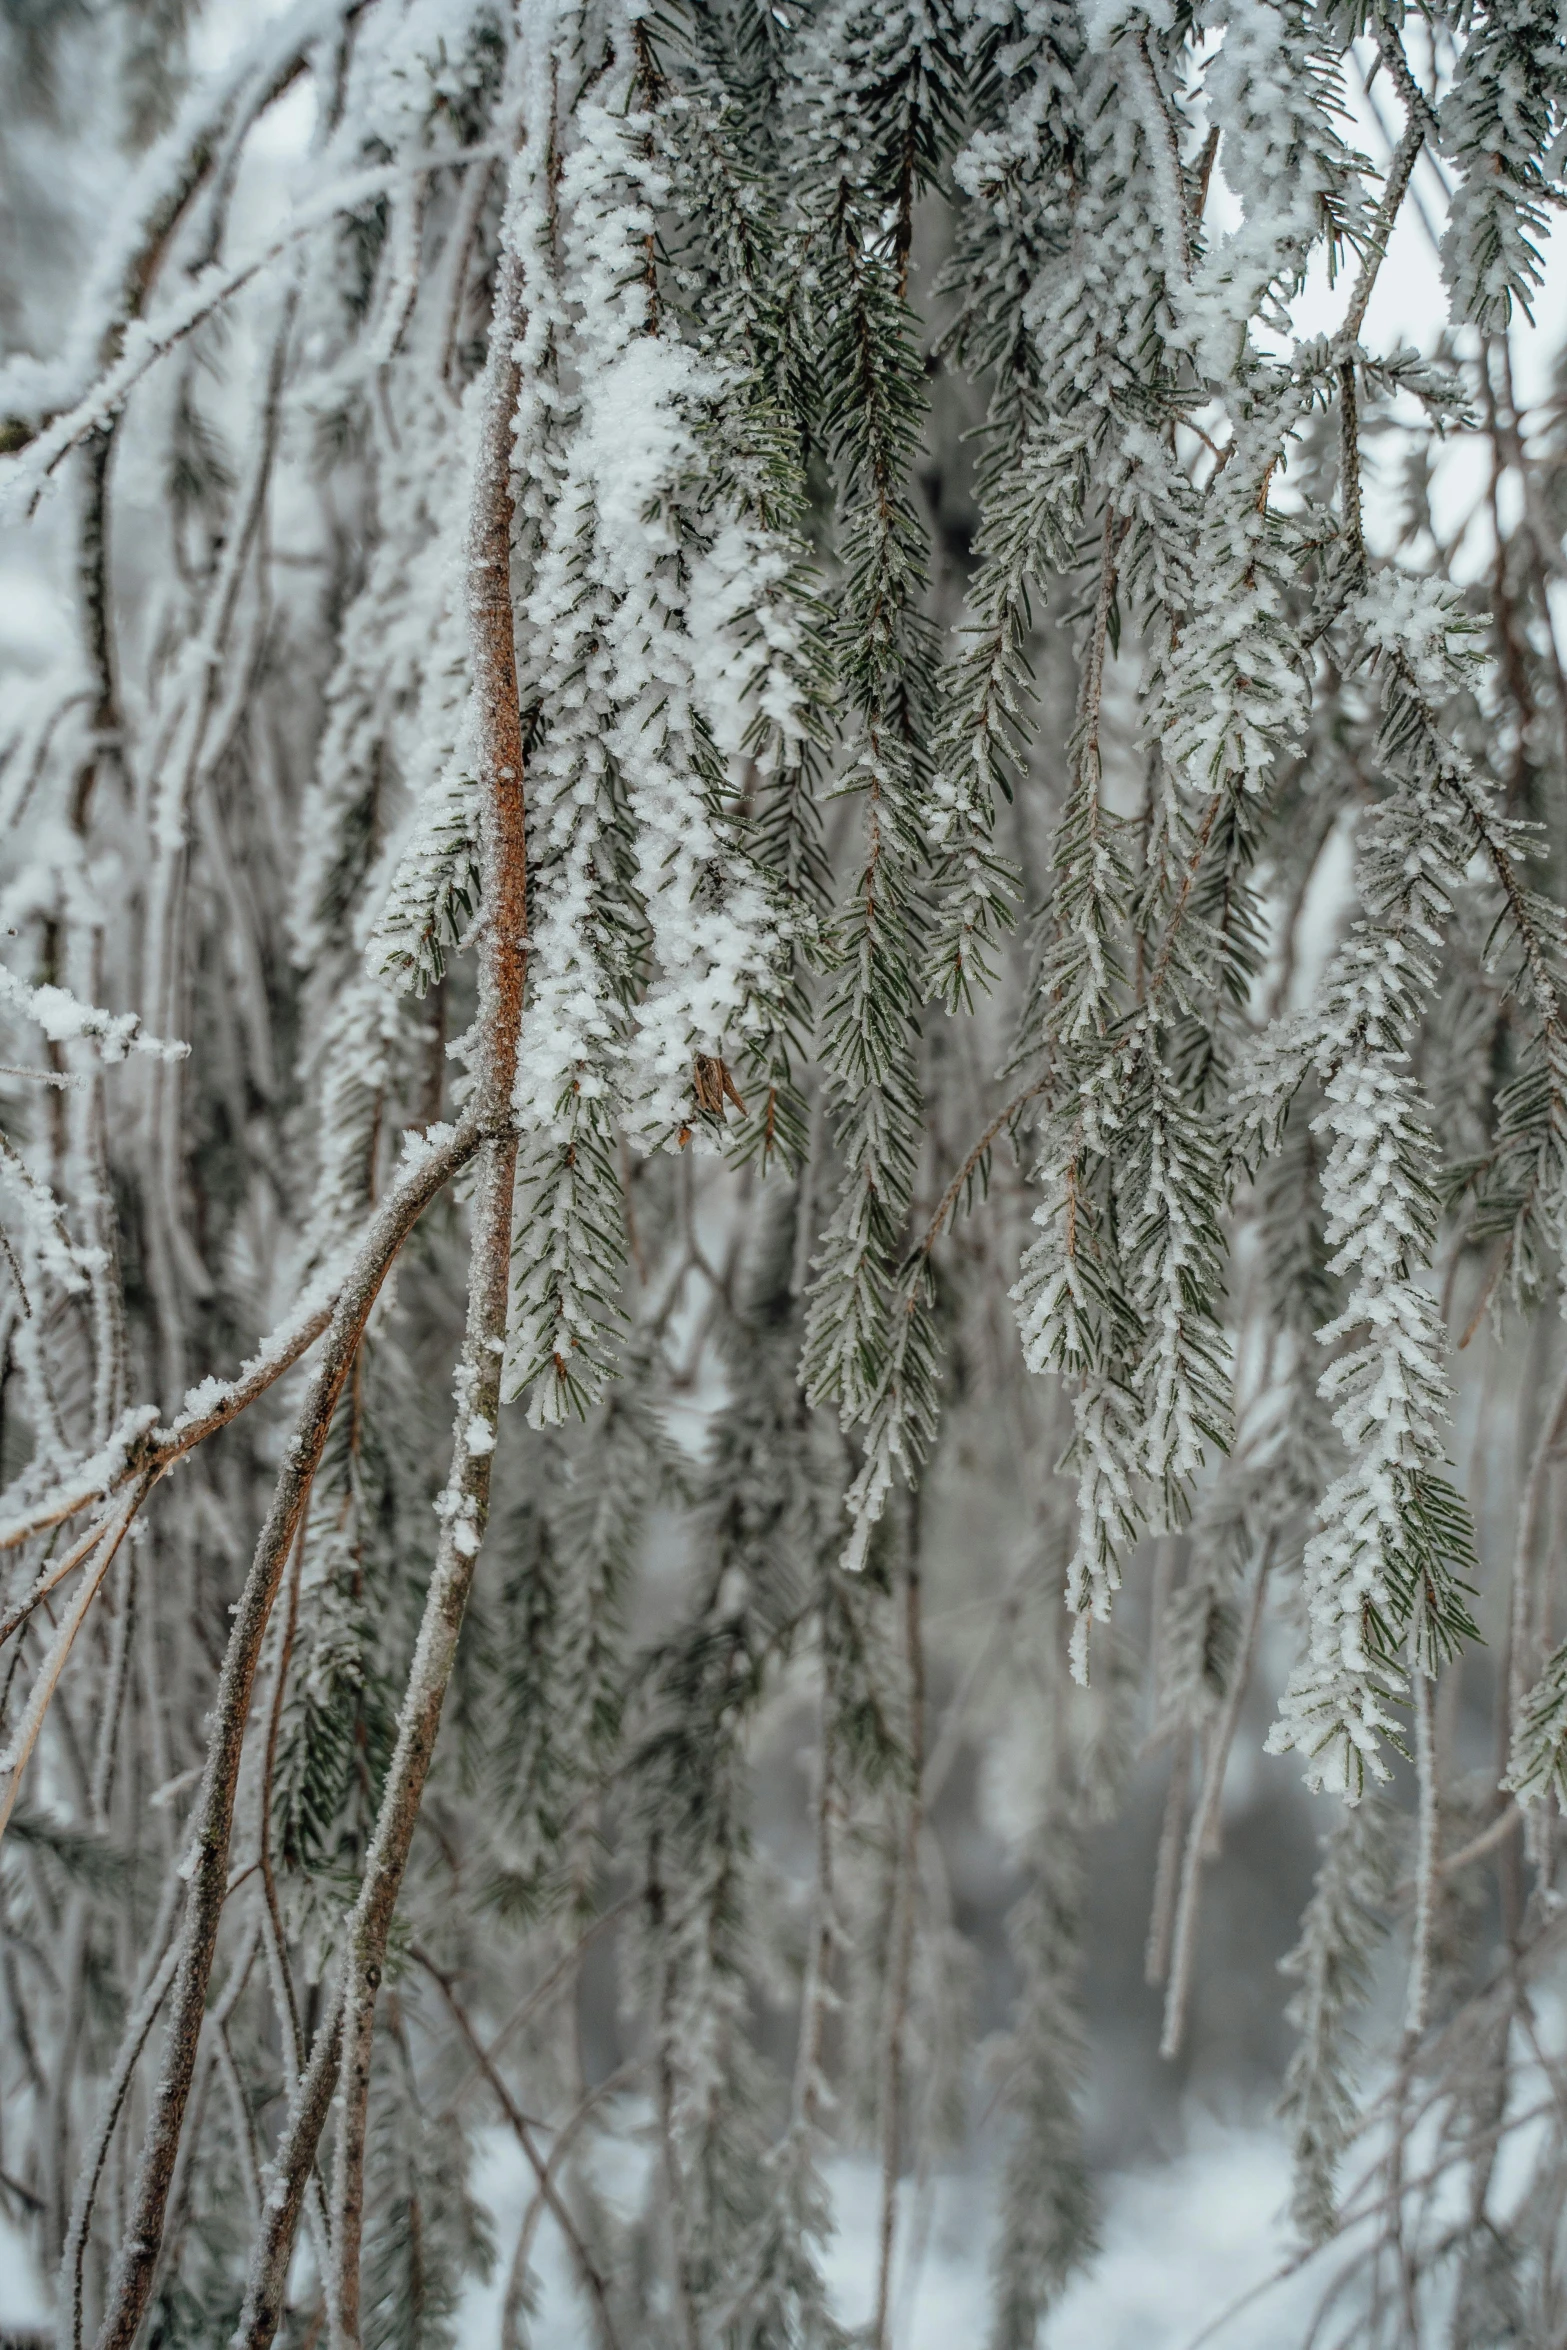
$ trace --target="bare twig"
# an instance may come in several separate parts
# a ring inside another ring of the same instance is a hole
[[[144,1489],[133,1489],[104,1529],[97,1558],[60,1623],[36,1675],[25,1710],[0,1765],[0,1837],[10,1818],[20,1781],[79,1630],[117,1552]]]
[[[1257,1561],[1242,1638],[1221,1709],[1210,1730],[1202,1786],[1187,1835],[1177,1902],[1160,2054],[1172,2060],[1179,2052],[1184,2033],[1196,1939],[1202,1872],[1218,1821],[1226,1768],[1250,1679],[1265,1601],[1272,1552],[1266,1548]]]
[[[65,1578],[91,1554],[125,1510],[123,1502],[118,1509],[107,1509],[60,1557],[49,1562],[29,1589],[0,1620],[0,1647],[4,1644]],[[139,1490],[133,1497],[132,1514],[143,1496]]]
[[[605,2350],[619,2350],[607,2287],[554,2180],[555,2159],[546,2160],[540,2151],[532,2129],[482,2043],[455,1990],[452,1977],[416,1944],[412,1955],[436,1983],[475,2062],[496,2099],[537,2181],[539,2194],[560,2229],[591,2301]]]
[[[1518,1821],[1518,1808],[1515,1802],[1509,1801],[1490,1824],[1452,1852],[1442,1857],[1437,1866],[1438,1876],[1453,1874],[1489,1853],[1512,1832]]]
[[[246,1583],[237,1604],[214,1708],[194,1837],[190,1879],[164,2064],[148,2119],[127,2234],[115,2265],[97,2350],[130,2350],[147,2302],[189,2093],[223,1903],[239,1765],[264,1633],[311,1481],[366,1321],[391,1264],[422,1211],[480,1145],[480,1124],[472,1117],[418,1159],[391,1189],[374,1218],[340,1293],[319,1365],[293,1431]]]
[[[531,2248],[542,2212],[550,2207],[547,2190],[554,2184],[575,2141],[596,2107],[637,2075],[638,2067],[633,2059],[584,2092],[573,2110],[554,2135],[544,2172],[524,2214],[515,2247],[502,2310],[500,2350],[521,2350],[517,2322],[523,2306]]]
[[[610,1905],[587,1928],[496,2031],[485,2053],[492,2062],[497,2059],[505,2043],[543,2008],[577,1971],[590,1947],[599,1936],[635,1907],[640,1897],[634,1890]],[[449,2098],[443,2111],[448,2118],[454,2114],[475,2083],[484,2076],[477,2060]]]
[[[965,1188],[975,1176],[986,1155],[1004,1129],[1012,1124],[1024,1107],[1046,1089],[1051,1079],[1047,1075],[1034,1080],[1011,1099],[986,1125],[946,1187],[913,1254],[917,1257],[928,1257],[944,1231]]]
[[[905,1661],[908,1683],[910,1765],[890,1938],[890,1961],[885,2001],[886,2019],[881,2085],[882,2186],[876,2292],[870,2339],[875,2350],[887,2350],[902,2135],[905,2042],[918,1911],[925,1717],[925,1670],[921,1621],[920,1514],[917,1494],[909,1497],[911,1527],[904,1577],[905,1619]]]
[[[74,1516],[146,1471],[160,1474],[238,1416],[301,1358],[328,1327],[345,1283],[339,1282],[327,1298],[268,1338],[252,1361],[230,1383],[207,1382],[199,1392],[202,1400],[165,1427],[155,1425],[155,1414],[149,1407],[136,1407],[123,1416],[118,1430],[95,1461],[82,1464],[77,1479],[0,1526],[0,1552],[14,1548]]]
[[[470,164],[464,175],[459,208],[448,239],[443,330],[440,345],[440,380],[455,403],[460,402],[460,389],[452,384],[452,372],[467,285],[469,262],[488,194],[494,164],[487,160]]]
[[[1419,1788],[1416,1905],[1405,2019],[1406,2033],[1412,2044],[1425,2030],[1429,1997],[1432,1934],[1439,1845],[1439,1810],[1431,1680],[1421,1669],[1411,1638],[1411,1676],[1414,1703],[1415,1749]]]
[[[103,2103],[91,2149],[82,2162],[60,2274],[59,2290],[62,2308],[70,2311],[68,2340],[73,2350],[80,2350],[83,2320],[83,2264],[93,2208],[111,2140],[145,2044],[173,1980],[179,1945],[171,1943],[146,1991],[136,2005],[105,2088]]]
[[[1520,1505],[1511,1576],[1505,1683],[1505,1740],[1500,1742],[1503,1754],[1509,1753],[1537,1661],[1532,1651],[1534,1558],[1541,1506],[1552,1462],[1567,1430],[1567,1368],[1566,1364],[1548,1406],[1532,1453]],[[1509,1930],[1516,1930],[1519,1897],[1516,1884],[1504,1887],[1504,1902],[1511,1912]],[[1516,1855],[1511,1866],[1516,1876]]]
[[[1144,1958],[1144,1979],[1151,1987],[1167,1981],[1176,1902],[1179,1888],[1183,1830],[1190,1787],[1193,1740],[1185,1728],[1177,1735],[1158,1842],[1154,1886]]]

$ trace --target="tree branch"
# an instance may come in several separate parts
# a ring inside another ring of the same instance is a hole
[[[473,1208],[467,1331],[456,1381],[458,1408],[451,1468],[440,1508],[444,1523],[365,1872],[349,1925],[332,2038],[323,2033],[303,2083],[279,2162],[235,2340],[250,2350],[263,2350],[276,2333],[303,2190],[340,2062],[345,2073],[333,2184],[333,2269],[327,2297],[333,2344],[357,2344],[364,2149],[375,2007],[388,1936],[422,1799],[487,1513],[507,1315],[516,1139],[510,1113],[526,965],[527,885],[522,741],[511,595],[511,425],[519,390],[520,271],[515,252],[506,246],[497,283],[468,548],[471,646],[481,782],[481,873],[484,905],[477,1018],[476,1095],[486,1132]]]
[[[619,2350],[606,2285],[554,2181],[555,2152],[547,2161],[541,2154],[528,2121],[508,2089],[457,1996],[450,1976],[417,1944],[412,1954],[438,1987],[478,2067],[501,2108],[537,2181],[538,2193],[560,2229],[594,2307],[606,2350]]]
[[[189,1884],[163,2069],[149,2114],[127,2231],[115,2264],[97,2350],[131,2350],[147,2301],[162,2234],[168,2194],[189,2096],[223,1903],[238,1773],[262,1641],[308,1489],[366,1321],[391,1264],[422,1211],[480,1145],[479,1120],[469,1118],[404,1172],[375,1215],[339,1296],[319,1365],[295,1427],[233,1622],[214,1709],[192,1847]]]

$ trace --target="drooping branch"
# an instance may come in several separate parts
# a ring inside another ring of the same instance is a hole
[[[625,1894],[598,1914],[496,2031],[482,2055],[492,2065],[512,2036],[544,2009],[575,1975],[598,1938],[621,1920],[635,1907],[641,1896],[635,1891]],[[485,2076],[476,2053],[471,2069],[449,2096],[444,2111],[448,2117],[455,2112],[474,2084]]]
[[[897,2228],[897,2192],[905,2142],[903,2116],[909,2013],[919,1912],[920,1849],[924,1824],[925,1710],[924,1636],[921,1615],[920,1506],[917,1494],[910,1499],[909,1548],[904,1570],[905,1649],[909,1715],[909,1778],[896,1872],[889,1942],[881,2080],[882,2189],[876,2295],[870,2338],[876,2350],[889,2350],[893,2268]]]
[[[95,1560],[60,1623],[34,1681],[23,1716],[0,1763],[0,1837],[10,1819],[21,1777],[40,1733],[49,1706],[82,1624],[119,1548],[145,1487],[132,1491],[104,1527]]]
[[[126,1413],[100,1453],[79,1466],[72,1479],[0,1526],[0,1553],[24,1544],[90,1507],[135,1478],[160,1474],[240,1415],[300,1359],[329,1326],[343,1287],[341,1282],[328,1292],[328,1303],[311,1303],[306,1311],[269,1336],[251,1362],[231,1381],[207,1380],[187,1400],[187,1409],[167,1426],[159,1426],[155,1406],[137,1406]]]
[[[116,2260],[97,2350],[131,2350],[149,2295],[189,2095],[224,1900],[239,1766],[263,1638],[304,1502],[367,1319],[393,1262],[422,1211],[481,1146],[480,1121],[472,1115],[419,1157],[387,1194],[346,1278],[326,1336],[323,1354],[288,1445],[270,1508],[233,1621],[213,1713],[193,1838],[189,1884],[162,2071],[149,2115],[127,2231]]]
[[[124,351],[128,335],[139,319],[173,241],[196,199],[216,174],[220,187],[231,178],[238,152],[254,127],[308,69],[312,47],[366,12],[373,0],[299,0],[280,21],[264,26],[221,75],[197,90],[181,121],[147,160],[143,186],[132,187],[117,260],[101,275],[108,292],[90,289],[87,302],[100,301],[99,315],[80,319],[70,339],[70,358],[30,403],[17,401],[17,384],[0,385],[0,401],[31,408],[31,413],[9,413],[0,422],[0,455],[20,452],[81,396],[79,372],[72,383],[73,365],[110,369]],[[38,373],[35,363],[22,363],[22,381]]]
[[[69,2310],[68,2341],[71,2350],[80,2350],[83,2324],[83,2266],[93,2209],[113,2133],[125,2103],[137,2064],[172,1982],[178,1955],[177,1945],[171,1944],[136,2008],[120,2045],[104,2094],[103,2107],[91,2152],[80,2174],[60,2276],[61,2303]]]
[[[9,460],[0,477],[0,504],[19,504],[28,515],[35,513],[48,481],[68,456],[115,417],[150,369],[296,246],[379,198],[392,194],[423,174],[417,166],[378,166],[350,175],[298,213],[285,230],[243,261],[203,271],[153,324],[139,321],[101,377],[69,408],[36,433],[14,426],[0,445],[0,459]],[[452,152],[442,161],[454,165],[495,160],[497,148],[486,143]]]
[[[416,1946],[414,1955],[438,1986],[477,2067],[497,2100],[536,2180],[538,2198],[549,2211],[565,2241],[593,2307],[604,2350],[619,2350],[606,2283],[560,2193],[555,2177],[556,2165],[554,2152],[548,2160],[541,2154],[533,2130],[489,2055],[457,1995],[452,1977]]]
[[[456,1379],[458,1406],[451,1467],[441,1505],[442,1531],[361,1888],[347,1930],[340,1992],[306,2073],[270,2191],[235,2343],[263,2350],[276,2331],[303,2191],[340,2063],[344,2076],[333,2186],[332,2268],[327,2305],[334,2344],[358,2343],[364,2153],[375,2008],[390,1928],[424,1791],[488,1508],[508,1301],[516,1146],[511,1107],[526,965],[527,884],[522,741],[510,582],[512,516],[511,425],[519,390],[520,269],[507,246],[498,278],[487,363],[468,552],[470,643],[481,774],[481,877],[485,904],[474,1051],[477,1105],[486,1129],[472,1211],[467,1331]]]
[[[1168,1987],[1160,2053],[1169,2060],[1179,2054],[1184,2034],[1193,1967],[1203,1864],[1212,1857],[1212,1844],[1219,1822],[1226,1770],[1251,1676],[1271,1566],[1271,1551],[1265,1549],[1255,1568],[1247,1604],[1244,1628],[1221,1709],[1211,1726],[1201,1788],[1190,1823],[1174,1910]]]

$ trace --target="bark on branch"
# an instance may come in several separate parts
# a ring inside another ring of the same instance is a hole
[[[131,2350],[147,2302],[163,2232],[169,2191],[188,2101],[228,1880],[228,1863],[238,1771],[263,1638],[302,1509],[354,1354],[385,1276],[418,1216],[480,1145],[480,1121],[472,1116],[421,1158],[393,1186],[373,1221],[338,1298],[319,1365],[293,1432],[230,1632],[214,1710],[189,1861],[189,1882],[162,2070],[149,2113],[127,2230],[115,2263],[97,2350]]]
[[[425,1787],[488,1508],[507,1311],[516,1144],[511,1108],[526,965],[526,864],[522,740],[511,603],[511,426],[519,391],[520,280],[515,254],[503,248],[490,336],[468,548],[471,653],[481,774],[481,869],[484,905],[477,1023],[476,1100],[486,1133],[473,1206],[466,1335],[456,1381],[458,1403],[451,1470],[441,1506],[443,1526],[364,1878],[348,1927],[340,1986],[309,2063],[279,2152],[235,2341],[236,2350],[267,2350],[277,2331],[307,2181],[340,2067],[344,2075],[333,2185],[332,2273],[327,2302],[333,2346],[358,2344],[364,2152],[375,2007],[391,1924]]]

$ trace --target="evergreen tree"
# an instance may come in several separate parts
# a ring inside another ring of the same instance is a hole
[[[1567,41],[1544,0],[1348,10],[1320,0],[302,0],[260,20],[211,0],[0,0],[0,521],[49,625],[0,644],[0,2196],[56,2277],[60,2343],[452,2345],[465,2282],[502,2262],[506,2344],[526,2338],[540,2230],[554,2231],[601,2350],[891,2350],[918,2275],[932,2164],[976,2136],[1000,2183],[991,2340],[1024,2350],[1096,2243],[1082,1990],[1096,1852],[1138,1775],[1166,1774],[1147,1955],[1173,2060],[1202,2005],[1202,1892],[1247,1740],[1336,1802],[1288,1973],[1296,2216],[1345,2343],[1556,2341],[1565,2323],[1567,2135],[1537,2012],[1558,1978],[1567,1691],[1554,1532],[1567,1401],[1556,1315],[1567,1248],[1567,449],[1562,385],[1537,402],[1548,228],[1567,195]],[[1012,1995],[994,2100],[974,2040],[956,1758],[1004,1813]],[[858,2145],[882,2173],[863,2337],[829,2292],[830,2155]],[[1428,235],[1448,310],[1419,352],[1386,330],[1395,241]],[[511,2133],[531,2197],[514,2240],[495,2244],[473,2177],[480,2111]],[[1483,506],[1448,529],[1449,449],[1479,452]],[[1402,1969],[1401,2027],[1377,2039],[1376,1999]]]

